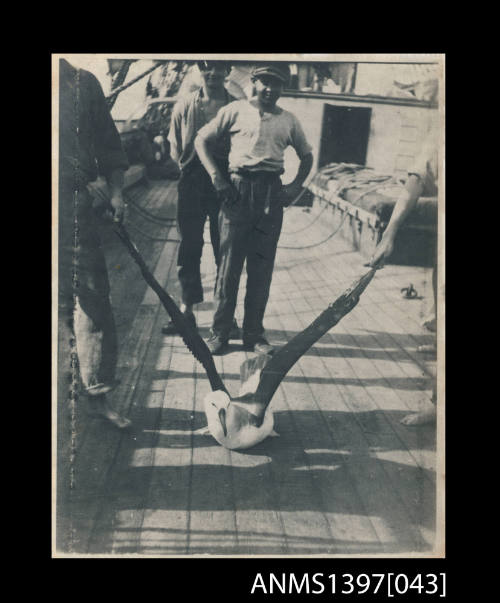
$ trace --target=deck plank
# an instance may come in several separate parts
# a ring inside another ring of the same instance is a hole
[[[229,456],[231,463],[238,548],[232,553],[241,554],[283,554],[287,551],[275,474],[270,465],[274,461],[267,451],[267,446],[256,446],[252,451],[230,451]],[[241,342],[231,342],[236,351],[223,357],[222,367],[224,381],[230,393],[234,396],[238,393],[240,385],[239,373],[241,363],[249,356],[241,348]]]
[[[399,554],[430,551],[435,534],[436,436],[434,427],[410,429],[400,424],[400,418],[426,401],[435,375],[435,360],[419,356],[415,346],[433,339],[419,326],[426,300],[404,300],[398,290],[411,282],[423,296],[430,293],[428,269],[389,265],[375,275],[356,308],[300,358],[275,393],[272,403],[279,438],[269,438],[249,451],[229,451],[198,430],[206,424],[202,400],[210,387],[204,371],[177,336],[162,336],[161,327],[168,319],[155,294],[147,288],[138,274],[132,281],[118,268],[125,260],[124,251],[109,240],[105,252],[110,264],[113,302],[122,319],[119,374],[124,378],[116,397],[119,407],[131,415],[137,428],[128,439],[95,419],[85,424],[75,465],[77,476],[86,476],[70,500],[74,551],[104,554],[187,555],[218,555]],[[323,240],[332,227],[298,207],[287,210],[265,321],[270,342],[280,347],[306,326],[356,278],[365,271],[362,257],[338,236],[319,246],[306,248],[309,243]],[[134,215],[146,235],[137,237],[138,247],[175,300],[181,297],[176,271],[176,242],[154,241],[154,236],[175,239],[175,231]],[[156,215],[166,216],[176,205],[176,183],[137,184],[130,192],[131,198]],[[214,262],[207,227],[201,269],[206,300],[195,308],[200,335],[207,338],[213,314]],[[240,341],[231,341],[229,354],[214,359],[231,394],[239,389],[239,366],[251,353],[243,351]],[[246,282],[243,273],[236,313],[241,320]],[[292,245],[303,249],[285,249]]]
[[[357,319],[361,305],[361,301],[357,308],[338,325],[335,329],[334,334],[344,331],[345,335],[349,332],[358,332],[362,326]],[[307,268],[307,272],[303,270],[301,274],[300,272],[300,267],[297,273],[301,275],[297,285],[297,287],[309,288],[314,287],[314,283],[318,280],[317,275],[314,274],[315,268],[314,264],[310,263]],[[364,362],[359,358],[349,358],[348,363],[355,369],[353,374],[357,376],[361,383],[366,374],[370,375],[370,370],[373,372],[373,367],[370,369],[370,363]],[[403,490],[406,494],[405,496],[407,504],[411,499],[414,503],[417,501],[422,504],[422,489],[426,495],[428,491],[424,488],[418,488],[411,490],[411,493],[408,492],[408,483]],[[403,460],[404,466],[410,466],[414,465],[408,452],[404,451],[399,451],[395,456],[399,464]],[[349,273],[349,277],[352,278],[353,271],[346,261],[348,260],[348,256],[343,256],[342,268],[347,265],[349,269],[344,271]],[[304,317],[304,298],[299,302],[293,301],[297,306],[301,316]],[[370,386],[369,391],[370,397],[376,399],[377,393],[377,388]],[[322,267],[322,274],[328,274],[328,267],[323,264]],[[434,501],[425,501],[428,503],[424,513],[431,507]],[[324,295],[314,295],[315,300],[323,298],[324,300]],[[410,508],[415,516],[416,511],[413,503]],[[331,296],[326,300],[325,306],[333,300]],[[353,335],[350,339],[355,346],[355,336]],[[312,319],[315,312],[311,312],[309,318]],[[345,325],[351,321],[352,326],[346,327]],[[398,400],[393,398],[393,406]],[[415,483],[415,479],[411,479],[411,484]],[[394,441],[394,437],[391,437],[392,441],[397,444],[398,442]],[[356,312],[356,321],[353,319]],[[325,253],[321,257],[326,258]],[[385,392],[385,397],[387,397],[387,392]],[[357,397],[359,403],[359,394]],[[368,289],[373,286],[371,284]],[[413,500],[412,497],[416,497]]]
[[[138,269],[114,234],[109,232],[109,227],[102,226],[101,238],[104,246],[111,286],[111,297],[117,324],[119,353],[117,376],[122,381],[111,397],[118,408],[127,413],[134,399],[136,385],[140,379],[146,352],[151,342],[152,327],[157,308],[140,304],[146,290],[146,285],[138,273]],[[76,424],[77,448],[73,466],[75,485],[69,493],[69,499],[60,506],[63,515],[69,515],[69,520],[73,527],[68,546],[73,552],[86,552],[91,545],[94,521],[109,494],[110,473],[121,445],[123,434],[112,430],[100,419],[89,417],[84,405],[81,401],[76,409]],[[150,266],[154,267],[158,262],[164,245],[152,244],[141,249]],[[122,316],[128,317],[126,328],[119,322]],[[130,289],[130,282],[138,283]],[[128,286],[128,296],[124,292]]]
[[[387,505],[391,505],[394,512],[391,519],[400,518],[396,525],[410,525],[408,513],[389,493],[386,486],[387,478],[378,463],[372,461],[370,443],[366,438],[364,421],[370,414],[370,401],[363,397],[353,384],[338,388],[340,396],[333,396],[331,387],[314,385],[315,373],[325,381],[325,372],[335,388],[340,371],[341,376],[350,367],[335,361],[335,372],[325,366],[324,358],[315,359],[313,354],[303,356],[297,364],[303,375],[304,381],[308,382],[312,391],[301,398],[297,415],[301,415],[300,408],[311,407],[310,414],[318,417],[315,427],[305,425],[301,432],[307,440],[314,434],[312,447],[320,451],[319,458],[323,460],[324,468],[328,467],[331,458],[342,470],[334,475],[340,482],[336,488],[324,478],[319,482],[329,500],[332,517],[338,512],[337,523],[342,526],[348,525],[351,552],[368,552],[377,545],[387,552],[392,550],[394,537],[384,521],[379,518],[381,513],[383,518]],[[397,541],[410,549],[416,540],[412,529],[406,534],[399,534]],[[336,437],[337,433],[347,435],[344,442]],[[318,416],[322,416],[325,427],[321,430]],[[303,317],[300,325],[306,327],[309,320]],[[322,434],[318,442],[316,434]],[[330,426],[334,424],[335,434]],[[285,380],[284,387],[289,387]],[[374,500],[378,503],[375,509]],[[344,538],[343,547],[347,544]],[[330,475],[326,469],[325,475]]]

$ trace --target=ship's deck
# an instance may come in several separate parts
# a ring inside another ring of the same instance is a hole
[[[229,451],[196,430],[206,424],[202,399],[210,387],[205,373],[178,336],[163,336],[160,329],[169,319],[155,294],[146,285],[134,263],[113,233],[103,232],[120,347],[118,376],[122,382],[111,398],[135,423],[132,433],[120,433],[101,420],[87,416],[83,398],[75,410],[76,455],[70,461],[74,487],[57,503],[59,553],[114,555],[343,555],[430,554],[439,547],[436,541],[436,426],[405,427],[400,418],[427,405],[436,371],[435,357],[416,352],[417,346],[434,340],[420,325],[432,298],[429,269],[389,265],[378,271],[356,307],[295,364],[271,401],[279,438],[270,438],[248,451]],[[293,208],[286,212],[265,322],[270,343],[282,345],[305,327],[354,280],[365,271],[362,256],[337,235],[322,245],[309,246],[325,238],[333,228],[303,208]],[[177,301],[180,292],[176,272],[177,233],[175,226],[161,226],[129,208],[129,232],[158,280]],[[175,214],[176,182],[158,182],[136,185],[128,195],[155,215],[172,218]],[[213,311],[212,296],[216,268],[209,244],[204,245],[202,272],[206,301],[197,307],[196,314],[200,335],[208,336]],[[237,341],[231,343],[230,353],[214,359],[230,392],[238,392],[239,366],[248,355]],[[412,282],[420,298],[403,299],[400,290]],[[236,315],[241,326],[245,279],[243,275]]]

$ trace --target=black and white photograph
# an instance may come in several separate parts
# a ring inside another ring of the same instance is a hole
[[[52,558],[218,558],[222,557],[335,558],[445,558],[445,177],[445,55],[432,53],[310,54],[181,53],[177,54],[71,53],[52,53]]]

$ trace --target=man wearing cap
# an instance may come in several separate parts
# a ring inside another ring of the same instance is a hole
[[[225,89],[224,84],[228,71],[228,64],[222,61],[198,61],[197,64],[201,74],[203,83],[200,89],[179,100],[174,106],[168,139],[171,146],[171,156],[178,163],[181,173],[178,185],[177,220],[180,239],[177,262],[179,279],[182,291],[181,312],[196,326],[193,310],[193,305],[203,301],[203,290],[201,281],[200,264],[202,255],[204,226],[208,215],[210,226],[210,237],[216,265],[218,261],[219,240],[218,219],[220,200],[206,171],[200,163],[194,147],[194,140],[198,130],[212,119],[220,108],[235,100]],[[211,149],[216,164],[221,173],[227,173],[227,157],[229,146],[227,140],[221,139]],[[177,329],[171,320],[161,331],[165,334],[177,334]],[[237,325],[233,325],[231,336],[236,339],[239,335]]]
[[[276,250],[282,226],[283,208],[296,197],[312,166],[312,153],[299,122],[293,114],[276,105],[284,85],[289,79],[288,64],[276,62],[258,65],[251,73],[256,95],[251,98],[235,101],[222,108],[211,122],[201,128],[195,140],[196,151],[222,201],[219,220],[220,238],[220,253],[215,295],[217,306],[208,345],[212,353],[218,355],[226,351],[237,299],[240,277],[246,259],[247,285],[244,307],[243,342],[245,348],[261,353],[272,353],[273,349],[264,337],[263,319],[269,295]],[[280,176],[284,171],[284,150],[292,145],[301,161],[294,181],[286,186],[282,185]],[[229,161],[229,178],[218,168],[211,146],[227,136],[230,140]]]

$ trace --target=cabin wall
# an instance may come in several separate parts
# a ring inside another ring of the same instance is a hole
[[[307,138],[313,149],[314,161],[310,179],[317,170],[323,122],[323,109],[325,104],[341,106],[364,107],[371,107],[372,111],[366,165],[383,172],[404,174],[416,157],[429,128],[437,127],[438,113],[437,108],[377,102],[366,102],[318,98],[288,96],[284,95],[278,103],[281,107],[294,113],[301,123]],[[282,182],[287,183],[294,179],[298,167],[299,161],[293,149],[289,148],[285,153],[285,172]]]

